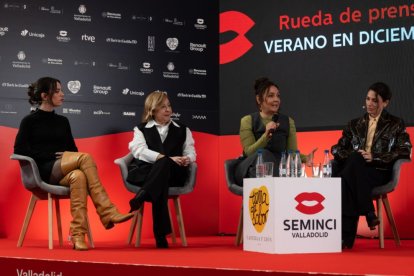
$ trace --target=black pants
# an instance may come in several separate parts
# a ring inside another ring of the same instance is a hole
[[[153,232],[155,236],[164,236],[171,233],[171,226],[168,211],[168,190],[170,186],[183,186],[188,173],[188,168],[177,165],[173,160],[168,157],[164,157],[156,161],[153,165],[149,173],[145,179],[142,189],[146,192],[146,196],[145,200],[152,202]]]
[[[375,211],[371,194],[374,187],[386,184],[391,178],[391,170],[384,170],[375,168],[372,164],[366,162],[360,153],[353,152],[340,169],[336,176],[341,176],[342,192],[342,234],[343,238],[354,239],[356,235],[358,219],[360,215],[365,215],[369,212],[373,212]]]

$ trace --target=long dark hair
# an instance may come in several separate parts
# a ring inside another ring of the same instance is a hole
[[[28,89],[29,102],[31,105],[35,105],[39,106],[42,102],[41,93],[47,93],[49,101],[56,90],[57,88],[57,83],[61,83],[60,80],[50,77],[43,77],[39,79],[36,82],[31,84]]]

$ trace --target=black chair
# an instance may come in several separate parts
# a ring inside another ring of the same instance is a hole
[[[243,196],[243,187],[240,186],[236,184],[235,177],[235,171],[236,167],[239,162],[239,159],[230,159],[225,161],[224,165],[225,169],[225,174],[226,178],[227,186],[230,192],[234,194],[239,196]],[[237,229],[236,239],[235,243],[237,247],[239,245],[242,243],[243,229],[243,201],[242,203],[239,218],[238,228]]]
[[[196,184],[196,180],[197,164],[194,162],[189,165],[189,174],[185,183],[183,187],[169,187],[169,199],[172,199],[174,203],[176,216],[181,239],[183,247],[187,246],[187,243],[184,225],[182,212],[180,200],[180,196],[192,192]],[[114,163],[118,165],[120,168],[123,182],[127,190],[134,194],[135,194],[142,188],[137,186],[133,185],[127,181],[128,169],[128,164],[134,159],[131,153],[115,160]],[[127,243],[131,244],[133,234],[136,229],[136,238],[135,247],[139,247],[141,239],[142,224],[145,202],[140,209],[134,214],[131,225],[128,237]],[[170,208],[168,205],[171,224],[172,231],[172,235],[171,235],[173,243],[176,243],[176,236],[174,231],[173,222],[171,216]]]
[[[69,187],[54,185],[49,184],[41,180],[37,165],[31,157],[15,154],[10,155],[10,159],[19,161],[22,182],[25,188],[32,193],[19,238],[18,240],[17,247],[21,247],[23,243],[36,203],[40,200],[48,200],[48,231],[49,249],[53,249],[53,199],[55,202],[55,206],[58,230],[59,244],[62,248],[63,245],[61,219],[59,199],[70,199],[70,191]],[[90,228],[89,220],[87,216],[88,231],[87,235],[91,247],[94,248],[94,244]]]
[[[394,191],[398,185],[400,174],[401,167],[403,163],[410,162],[410,159],[399,159],[393,164],[392,176],[391,180],[387,184],[374,188],[372,192],[373,199],[377,200],[376,201],[377,213],[380,223],[378,227],[378,234],[379,238],[380,248],[384,248],[384,229],[383,211],[382,206],[384,206],[388,221],[392,230],[393,235],[395,243],[398,247],[401,244],[398,232],[394,218],[388,198],[388,194]]]

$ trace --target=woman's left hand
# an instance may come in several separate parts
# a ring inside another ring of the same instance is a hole
[[[372,153],[362,150],[358,150],[358,151],[362,156],[365,160],[367,162],[372,162],[373,159],[372,154]]]
[[[183,156],[182,159],[182,166],[187,166],[189,165],[191,161],[189,157],[187,156]]]

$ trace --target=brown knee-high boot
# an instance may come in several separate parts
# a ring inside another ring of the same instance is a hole
[[[70,187],[70,204],[71,208],[72,220],[70,226],[71,237],[74,249],[79,250],[88,250],[88,247],[85,242],[85,235],[87,232],[87,181],[85,176],[83,172],[79,170],[75,170],[68,173],[59,183],[61,185]]]
[[[110,200],[105,190],[100,181],[97,171],[96,164],[90,155],[86,153],[72,152],[64,152],[61,163],[61,168],[64,175],[73,170],[79,169],[86,175],[88,186],[88,190],[96,209],[102,223],[107,230],[113,227],[115,223],[120,223],[128,220],[134,216],[130,213],[126,214],[121,214]]]

